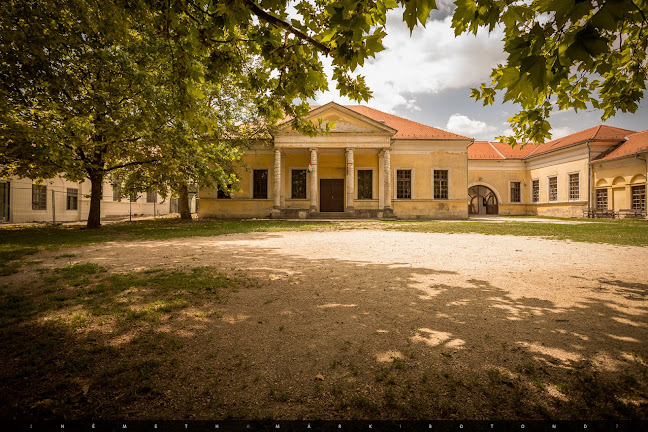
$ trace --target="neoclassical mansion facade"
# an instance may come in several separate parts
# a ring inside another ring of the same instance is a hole
[[[331,103],[311,109],[308,118],[316,123],[321,120],[334,126],[330,133],[309,137],[292,130],[289,122],[283,123],[269,142],[258,144],[245,153],[239,173],[238,190],[226,191],[215,189],[201,190],[199,196],[199,216],[221,218],[395,217],[406,219],[465,219],[472,214],[581,216],[583,208],[643,209],[645,215],[648,144],[648,131],[638,132],[602,125],[542,144],[511,147],[500,143],[480,141],[408,120],[364,106],[346,106]]]

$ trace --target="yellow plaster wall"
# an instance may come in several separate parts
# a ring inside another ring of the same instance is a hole
[[[393,202],[394,213],[398,218],[407,219],[466,219],[468,216],[467,200],[397,200]]]
[[[253,150],[244,155],[242,160],[249,169],[245,170],[241,165],[236,171],[239,182],[239,190],[234,190],[230,199],[217,199],[217,188],[207,188],[199,190],[199,217],[228,218],[251,217],[264,217],[269,216],[273,205],[274,154],[269,152],[258,152]],[[252,199],[252,178],[254,169],[268,169],[268,199]]]
[[[449,170],[449,199],[467,199],[467,162],[465,153],[455,153],[439,151],[425,154],[393,154],[391,158],[392,176],[392,195],[396,202],[396,171],[400,169],[412,169],[413,181],[413,199],[424,199],[433,200],[432,169]],[[437,201],[446,201],[444,200],[434,200]]]
[[[631,186],[646,185],[646,166],[644,161],[633,158],[625,158],[627,159],[594,164],[593,168],[594,190],[601,189],[608,189],[608,208],[617,211],[623,209],[628,209],[632,207]],[[592,199],[595,200],[596,194],[595,192]]]
[[[272,209],[273,204],[272,200],[244,199],[213,199],[201,198],[199,206],[199,211],[200,217],[215,218],[238,218],[261,217],[269,217]]]
[[[578,172],[580,176],[579,184],[580,188],[579,199],[580,205],[586,205],[588,190],[587,192],[589,167],[587,157],[583,157],[585,158],[574,161],[562,163],[558,163],[548,166],[529,170],[529,180],[538,179],[540,188],[539,205],[546,204],[569,203],[569,179],[568,174]],[[558,197],[557,201],[548,202],[548,177],[557,176]],[[585,200],[585,204],[581,203]]]
[[[515,181],[521,182],[521,203],[529,203],[531,200],[531,188],[530,175],[528,171],[521,169],[511,170],[507,169],[497,170],[480,170],[476,168],[468,171],[468,188],[474,185],[482,185],[494,190],[498,198],[500,206],[504,205],[511,204],[510,198],[510,182]]]

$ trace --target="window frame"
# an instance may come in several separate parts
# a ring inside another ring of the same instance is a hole
[[[518,180],[510,180],[509,183],[509,202],[512,203],[521,203],[522,201],[522,181]],[[513,191],[513,185],[517,183],[517,200],[514,200]]]
[[[41,184],[32,183],[32,210],[41,211],[47,211],[47,185]]]
[[[646,185],[633,185],[630,190],[631,206],[632,210],[639,210],[646,211]],[[640,194],[636,194],[639,196],[638,201],[635,200],[635,190],[640,190],[644,191]],[[638,202],[638,207],[637,205]]]
[[[531,182],[531,203],[539,203],[540,201],[540,179],[532,179]],[[537,196],[536,193],[536,185],[537,187]]]
[[[572,173],[567,173],[567,183],[568,201],[580,201],[580,172],[570,172]],[[577,180],[576,192],[577,194],[575,198],[572,197],[572,176],[576,176]]]
[[[78,210],[78,195],[79,189],[77,188],[66,188],[66,210]],[[71,192],[74,191],[73,195]]]
[[[156,192],[147,192],[146,202],[149,203],[157,203],[158,199],[157,194]]]
[[[547,176],[547,201],[550,202],[558,202],[558,178],[557,174],[552,176]],[[555,181],[555,198],[551,200],[551,191],[552,193],[551,180],[554,179]]]
[[[394,168],[393,196],[395,200],[410,200],[414,199],[414,192],[413,188],[414,180],[414,168],[398,167]],[[398,171],[410,171],[409,186],[409,197],[403,198],[398,197]]]
[[[431,196],[433,200],[450,200],[450,187],[451,169],[432,169],[432,187]],[[436,197],[435,188],[436,179],[435,178],[436,171],[441,172],[445,171],[447,176],[445,180],[447,184],[446,185],[446,197]]]
[[[269,190],[270,168],[253,168],[251,175],[251,199],[261,200],[269,198]],[[257,191],[256,184],[256,178],[255,176],[257,172],[261,172],[266,171],[265,186],[265,197],[255,196]]]
[[[597,188],[599,189],[595,189],[595,201],[596,207],[594,208],[598,209],[607,210],[609,207],[609,193],[608,188]],[[604,192],[605,194],[605,207],[603,207],[599,206],[599,192]]]
[[[117,183],[111,184],[112,188],[112,201],[115,202],[121,202],[122,198],[121,191],[121,185]]]
[[[308,200],[309,198],[308,176],[308,172],[307,167],[291,167],[289,170],[290,174],[289,178],[290,182],[290,191],[289,195],[291,200]],[[304,197],[295,197],[295,192],[293,186],[293,176],[295,171],[304,171]]]
[[[355,169],[355,200],[374,200],[375,193],[374,192],[374,177],[375,179],[374,172],[375,168],[371,167],[368,168],[360,167]],[[370,178],[370,198],[360,198],[360,178],[359,171],[368,171],[371,173]]]

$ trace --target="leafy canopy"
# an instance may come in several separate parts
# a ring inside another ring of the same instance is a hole
[[[542,142],[550,136],[549,116],[554,109],[563,110],[572,108],[576,111],[594,108],[602,111],[602,120],[607,120],[618,112],[635,112],[645,92],[648,69],[646,58],[648,46],[648,0],[458,0],[452,23],[457,35],[463,32],[476,33],[479,27],[487,27],[491,32],[498,24],[504,27],[504,48],[508,55],[507,62],[493,69],[490,83],[484,83],[477,89],[472,89],[472,97],[483,101],[484,105],[493,104],[497,93],[503,93],[503,100],[521,105],[521,111],[509,119],[514,136],[500,138],[514,145],[518,141]]]

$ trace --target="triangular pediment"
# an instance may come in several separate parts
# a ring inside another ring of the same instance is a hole
[[[322,120],[322,126],[331,125],[331,133],[371,134],[392,135],[398,131],[390,127],[379,121],[374,120],[366,116],[333,102],[328,103],[328,104],[314,108],[309,113],[305,118],[317,126]],[[281,125],[279,129],[281,133],[299,133],[292,130],[290,120]]]

